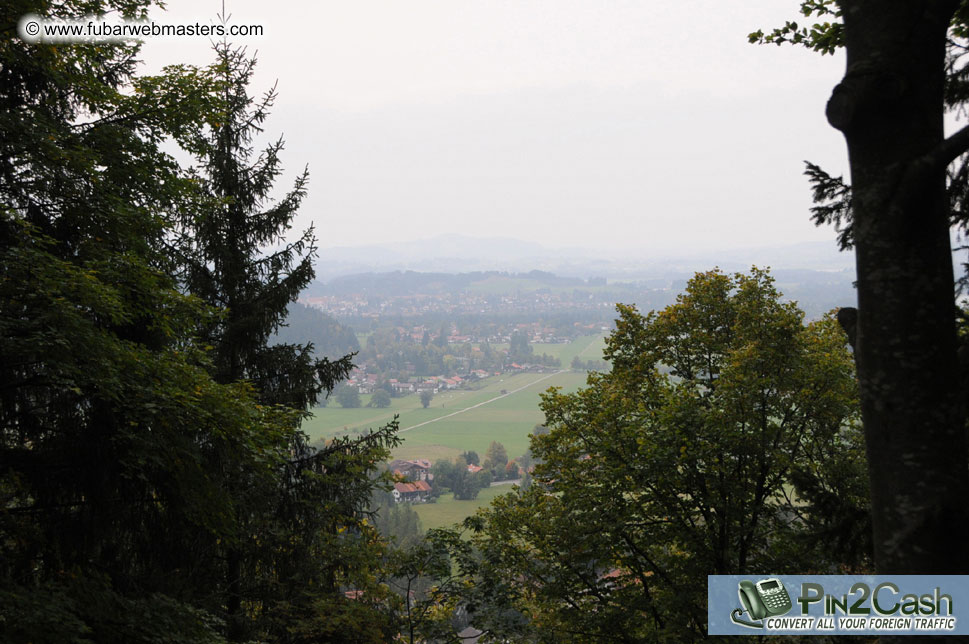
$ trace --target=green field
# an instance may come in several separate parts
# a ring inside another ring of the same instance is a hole
[[[412,505],[421,520],[421,526],[424,531],[431,529],[450,526],[461,521],[465,518],[474,514],[479,508],[487,506],[496,496],[512,491],[512,485],[506,484],[482,489],[476,499],[471,501],[455,501],[450,493],[442,495],[435,503],[417,504]]]
[[[551,344],[537,343],[529,345],[533,348],[533,354],[539,355],[544,354],[559,358],[563,367],[568,368],[574,357],[579,356],[581,360],[601,359],[605,343],[605,336],[599,335],[589,335],[576,338],[573,342],[564,344]]]
[[[502,442],[511,458],[521,455],[528,446],[528,436],[535,425],[545,420],[538,406],[540,393],[553,386],[572,391],[585,384],[585,373],[564,371],[559,373],[530,373],[492,377],[482,382],[484,386],[477,390],[456,390],[436,395],[428,409],[422,409],[417,394],[393,399],[391,407],[386,409],[359,408],[343,409],[336,405],[316,410],[313,417],[304,423],[303,427],[313,441],[384,425],[398,413],[403,443],[393,454],[397,458],[451,459],[468,450],[474,450],[483,456],[492,440]],[[502,389],[510,393],[502,396]]]
[[[391,407],[386,409],[361,408],[344,410],[334,402],[328,407],[315,410],[314,416],[302,425],[313,440],[379,427],[391,421],[398,413],[403,444],[394,451],[393,458],[440,460],[451,460],[468,450],[474,450],[483,458],[492,440],[502,442],[511,458],[519,457],[528,448],[528,438],[535,425],[545,421],[539,408],[540,394],[552,386],[571,392],[585,384],[586,373],[566,371],[562,372],[530,373],[497,376],[478,382],[475,390],[455,390],[435,395],[429,408],[423,409],[417,394],[393,399]],[[436,503],[414,505],[425,530],[458,523],[481,507],[487,506],[498,495],[512,490],[510,484],[483,489],[475,501],[457,501],[449,494],[442,495]],[[584,336],[569,344],[533,344],[536,353],[558,356],[566,368],[576,354],[583,359],[600,358],[604,341],[602,336]],[[370,396],[360,396],[365,406]]]
[[[578,337],[570,343],[532,343],[533,354],[538,355],[546,354],[553,357],[559,358],[563,367],[568,368],[573,358],[577,355],[584,360],[602,358],[602,351],[605,345],[605,335],[586,335]],[[510,346],[506,343],[490,345],[493,350],[507,350]]]

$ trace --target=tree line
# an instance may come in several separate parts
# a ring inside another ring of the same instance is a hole
[[[211,66],[173,66],[157,76],[136,76],[137,47],[126,43],[30,44],[10,37],[22,13],[79,17],[82,12],[115,12],[127,19],[145,19],[148,2],[109,1],[77,4],[6,3],[0,11],[7,36],[0,46],[0,435],[0,640],[14,642],[389,641],[397,632],[379,576],[384,544],[366,517],[378,466],[397,442],[396,424],[313,448],[300,428],[307,409],[349,371],[350,357],[317,357],[313,345],[275,341],[291,303],[314,276],[315,231],[286,236],[309,180],[307,171],[296,173],[290,190],[275,201],[268,198],[281,176],[282,139],[255,150],[276,96],[274,90],[255,100],[248,89],[256,61],[225,42],[216,45]],[[175,142],[194,159],[181,166],[161,146]]]

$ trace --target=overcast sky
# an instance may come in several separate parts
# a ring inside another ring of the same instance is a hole
[[[839,175],[847,169],[843,139],[824,119],[824,103],[843,72],[843,59],[788,47],[748,45],[747,33],[799,18],[797,0],[358,0],[287,2],[226,0],[234,24],[263,24],[265,37],[235,40],[260,59],[252,91],[259,94],[278,80],[279,98],[266,133],[285,136],[286,184],[305,163],[311,168],[310,190],[296,226],[315,222],[323,248],[425,238],[444,233],[515,237],[545,244],[621,250],[727,249],[834,239],[834,231],[815,228],[809,219],[810,193],[802,171],[805,158]],[[149,71],[173,63],[206,64],[213,59],[207,42],[148,42],[142,52]],[[213,21],[222,1],[171,0],[158,21]]]

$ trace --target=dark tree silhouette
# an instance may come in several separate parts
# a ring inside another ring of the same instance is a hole
[[[969,128],[945,139],[943,131],[947,35],[960,4],[957,0],[903,1],[841,0],[848,70],[827,104],[828,121],[845,135],[850,159],[852,231],[858,274],[858,309],[854,340],[870,469],[876,569],[882,573],[969,573],[969,555],[964,546],[969,535],[969,465],[967,461],[966,420],[958,368],[946,166],[969,148]]]

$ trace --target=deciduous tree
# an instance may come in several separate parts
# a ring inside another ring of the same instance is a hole
[[[260,481],[271,464],[281,462],[272,438],[289,420],[281,409],[257,408],[245,384],[220,385],[208,375],[206,351],[193,337],[199,320],[211,319],[213,312],[178,290],[166,242],[171,231],[170,213],[193,202],[192,188],[174,160],[157,147],[164,138],[186,141],[207,111],[211,85],[203,73],[186,68],[170,69],[158,77],[134,77],[137,47],[120,43],[58,45],[28,44],[12,36],[23,13],[79,19],[87,11],[114,11],[128,19],[145,18],[148,3],[111,1],[87,3],[5,3],[0,10],[0,22],[8,36],[0,42],[0,378],[0,583],[0,640],[13,641],[90,637],[101,641],[144,641],[146,633],[166,632],[171,639],[212,642],[220,639],[216,612],[202,600],[204,575],[215,554],[208,546],[236,531],[225,511],[233,501],[207,467],[205,452],[217,449],[232,453]]]
[[[384,390],[379,389],[374,392],[368,405],[369,406],[377,408],[388,408],[391,404],[391,395]]]
[[[523,332],[516,331],[511,334],[508,355],[509,360],[516,361],[527,361],[532,357],[533,349],[529,342],[528,336]]]
[[[340,406],[346,408],[357,408],[361,406],[361,402],[358,389],[351,385],[340,385],[335,392],[335,397]]]
[[[782,302],[768,274],[755,269],[751,274],[728,276],[716,271],[697,275],[673,306],[645,315],[621,305],[615,331],[606,343],[611,372],[590,374],[587,387],[572,395],[550,390],[542,399],[549,433],[533,436],[531,449],[538,462],[531,487],[496,499],[475,538],[491,576],[508,580],[504,598],[531,616],[538,641],[602,642],[694,641],[706,635],[706,575],[826,571],[845,561],[862,568],[867,561],[864,540],[841,523],[845,515],[864,523],[867,500],[863,474],[852,464],[863,461],[852,360],[836,322],[832,317],[806,325],[795,304]],[[832,535],[839,534],[847,547],[837,551]],[[494,631],[494,626],[482,620],[477,627]],[[838,500],[837,511],[823,504]]]
[[[507,451],[503,445],[496,441],[492,441],[486,453],[486,457],[484,463],[484,468],[493,471],[499,478],[503,477],[506,464],[508,463],[508,458]]]

